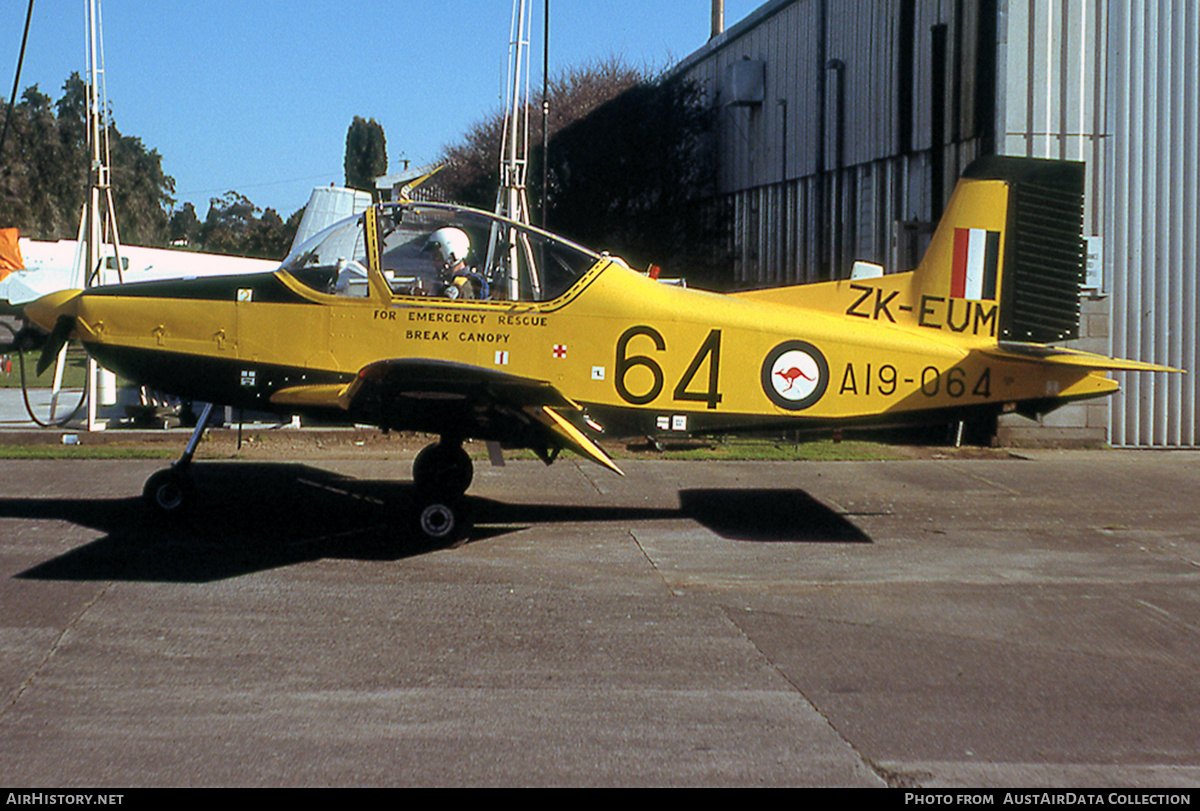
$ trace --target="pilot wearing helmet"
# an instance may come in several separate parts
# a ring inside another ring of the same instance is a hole
[[[439,274],[439,280],[443,285],[440,294],[450,299],[488,298],[490,294],[488,282],[476,269],[472,269],[466,264],[466,260],[471,251],[470,239],[464,231],[455,227],[442,227],[433,232],[423,250],[431,254],[433,263]]]

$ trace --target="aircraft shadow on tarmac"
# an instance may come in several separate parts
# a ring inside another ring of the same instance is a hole
[[[171,582],[206,582],[322,558],[395,560],[431,551],[411,541],[410,517],[414,489],[409,482],[360,480],[299,464],[242,464],[204,463],[192,467],[199,493],[196,510],[169,523],[151,516],[139,497],[110,500],[75,498],[0,498],[0,518],[63,520],[104,532],[105,536],[17,574],[18,578],[44,580],[125,580]],[[471,544],[543,524],[570,522],[630,524],[650,520],[692,519],[726,540],[765,543],[870,543],[870,538],[841,515],[799,490],[693,489],[679,492],[679,508],[504,503],[480,497],[467,497],[475,523]]]

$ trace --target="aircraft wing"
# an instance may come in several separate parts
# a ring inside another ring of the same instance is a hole
[[[378,361],[365,366],[351,383],[289,387],[276,392],[271,398],[272,404],[317,408],[339,408],[386,428],[409,429],[447,435],[495,440],[532,449],[548,463],[563,447],[623,475],[612,459],[577,426],[576,421],[582,419],[583,409],[548,382],[462,363],[428,359],[405,358]]]

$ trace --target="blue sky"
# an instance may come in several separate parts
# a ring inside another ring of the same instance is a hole
[[[440,2],[353,0],[341,3],[306,0],[101,0],[107,92],[116,125],[163,155],[165,172],[175,178],[177,202],[191,201],[203,219],[210,198],[235,189],[263,208],[274,207],[284,218],[305,204],[314,185],[342,184],[345,134],[354,115],[377,119],[386,132],[390,170],[398,169],[402,158],[425,164],[478,120],[503,107],[512,0],[444,0]],[[705,44],[710,30],[711,0],[550,0],[550,74],[615,55],[633,65],[664,68]],[[20,88],[34,84],[56,101],[70,71],[86,71],[85,0],[36,0]],[[0,94],[7,98],[15,72],[27,1],[8,0],[0,13]],[[533,0],[533,88],[540,89],[543,2]],[[727,27],[743,19],[764,0],[726,0]]]

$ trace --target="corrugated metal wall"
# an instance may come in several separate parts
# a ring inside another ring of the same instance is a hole
[[[997,101],[999,129],[998,152],[1008,155],[1084,161],[1085,167],[1084,235],[1089,237],[1089,253],[1102,250],[1107,195],[1104,190],[1104,162],[1107,141],[1105,121],[1106,55],[1106,5],[1096,0],[1003,0],[998,7],[998,62],[1000,71]],[[1001,418],[1001,431],[1017,442],[1074,441],[1096,444],[1108,441],[1110,398],[1067,405],[1035,425],[1016,417]],[[1074,348],[1105,354],[1110,352],[1109,314],[1112,303],[1102,279],[1093,277],[1095,287],[1081,304],[1080,339],[1071,344]]]
[[[1106,196],[1103,192],[1105,146],[1106,26],[1106,6],[1095,0],[1006,0],[1000,5],[1002,42],[1000,57],[1002,68],[1001,91],[997,97],[1004,136],[997,151],[1007,155],[1082,161],[1086,163],[1084,235],[1100,235],[1103,222]]]
[[[1123,391],[1113,399],[1109,440],[1116,446],[1194,446],[1200,443],[1196,425],[1200,371],[1196,364],[1197,326],[1200,322],[1196,288],[1200,267],[1196,241],[1200,226],[1197,197],[1200,192],[1199,92],[1200,84],[1200,10],[1193,0],[1110,0],[1108,4],[1108,124],[1110,133],[1106,182],[1111,203],[1106,219],[1105,267],[1112,281],[1112,353],[1186,368],[1188,375],[1121,375]]]

